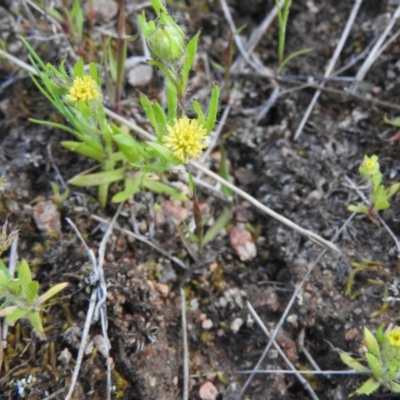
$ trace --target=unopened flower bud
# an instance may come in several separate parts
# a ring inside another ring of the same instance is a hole
[[[183,33],[180,27],[176,25],[166,25],[162,27],[158,27],[147,39],[147,43],[149,48],[151,52],[156,58],[167,61],[171,62],[180,60],[184,54],[184,46],[185,42]]]

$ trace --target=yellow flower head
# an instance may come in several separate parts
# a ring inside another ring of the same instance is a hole
[[[68,101],[74,102],[83,101],[87,102],[100,98],[100,93],[96,81],[92,77],[88,76],[81,77],[76,77],[73,82],[72,86],[70,87],[69,92],[66,97]]]
[[[400,328],[398,327],[395,328],[386,334],[386,336],[390,345],[394,347],[400,347]]]
[[[167,125],[168,135],[164,136],[162,140],[165,146],[171,150],[174,156],[184,163],[188,162],[190,158],[198,158],[200,155],[203,149],[207,147],[205,141],[207,137],[207,133],[204,127],[195,119],[190,119],[184,116],[183,118],[175,119],[173,126]]]

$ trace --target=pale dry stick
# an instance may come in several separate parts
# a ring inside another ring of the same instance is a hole
[[[189,400],[189,354],[187,334],[187,329],[186,308],[185,293],[183,289],[184,288],[180,288],[181,304],[181,311],[182,329],[183,351],[183,389],[182,400]]]
[[[107,332],[107,318],[106,314],[105,303],[107,292],[104,275],[103,266],[105,254],[105,249],[109,238],[112,232],[115,221],[121,210],[123,203],[121,203],[101,242],[98,252],[98,259],[96,260],[93,252],[86,244],[77,228],[69,218],[65,218],[75,232],[87,251],[90,260],[92,264],[93,272],[95,278],[93,283],[96,284],[96,288],[92,291],[84,329],[76,363],[71,382],[71,386],[65,400],[70,400],[78,377],[80,368],[82,361],[91,323],[97,320],[100,314],[102,328],[102,332],[106,347],[107,369],[107,400],[111,399],[111,367],[109,357],[110,344]]]
[[[256,374],[259,367],[265,358],[272,344],[285,321],[295,300],[296,299],[305,283],[316,265],[325,253],[326,253],[327,249],[323,249],[319,254],[314,262],[309,268],[305,275],[301,281],[300,284],[296,285],[296,288],[277,325],[272,333],[268,343],[262,355],[257,363],[256,367],[253,369],[254,373],[250,375],[246,382],[241,390],[241,395],[243,395],[245,391],[250,384]],[[333,241],[336,241],[344,230],[354,217],[356,213],[353,213],[344,223],[338,231],[334,236]]]
[[[225,0],[220,0],[220,1],[225,18],[226,19],[231,30],[232,35],[238,49],[240,53],[247,63],[256,71],[262,74],[263,72],[258,65],[251,60],[248,53],[246,51],[239,36],[239,35],[236,34],[237,30],[237,28],[236,28],[227,4]]]
[[[378,53],[384,42],[386,38],[394,26],[400,16],[400,5],[399,5],[393,15],[391,19],[383,32],[372,49],[367,58],[364,62],[355,76],[355,80],[353,84],[349,90],[353,94],[357,89],[358,85],[364,78],[370,68],[375,61]]]
[[[349,17],[338,44],[332,57],[327,66],[324,76],[325,79],[330,76],[342,50],[347,39],[351,29],[353,25],[363,0],[355,0],[355,2]],[[314,95],[299,125],[294,136],[294,140],[297,140],[300,136],[307,121],[321,93],[321,90],[317,90]],[[324,87],[325,83],[323,80],[320,85]]]
[[[276,17],[277,13],[277,8],[275,4],[274,6],[261,23],[259,27],[253,32],[245,46],[245,54],[250,55],[257,45],[273,21]],[[239,66],[242,59],[242,54],[239,54],[233,63],[230,69],[231,72],[235,71]],[[279,6],[282,7],[285,0],[280,0]]]
[[[70,400],[72,397],[79,374],[80,369],[85,351],[86,346],[90,328],[92,322],[96,304],[97,294],[96,290],[92,290],[89,302],[89,307],[87,313],[83,331],[82,333],[80,346],[78,352],[74,369],[72,376],[68,393],[64,400]],[[91,262],[96,281],[99,279],[96,275],[97,270],[96,265],[96,260],[93,251],[86,244],[84,240],[79,231],[73,222],[68,218],[65,219],[73,229],[75,233],[80,240],[84,247]]]
[[[196,162],[192,161],[189,163],[196,168],[203,171],[205,175],[209,176],[221,184],[229,188],[238,195],[243,198],[268,215],[276,219],[282,223],[304,235],[314,241],[335,251],[339,252],[339,248],[331,242],[324,239],[320,236],[312,232],[301,227],[267,207],[253,197],[226,180]],[[125,125],[148,140],[155,140],[154,136],[138,126],[137,124],[117,114],[106,108],[104,108],[105,114]],[[16,64],[30,71],[36,75],[36,71],[32,67],[10,55],[0,49],[0,55],[4,55],[11,61],[17,61]]]
[[[141,235],[136,234],[133,232],[124,228],[121,228],[117,226],[113,228],[119,231],[140,241],[152,247],[179,266],[187,271],[188,266],[179,259],[171,255],[166,251],[160,247],[156,244],[148,240],[148,239]],[[110,224],[110,221],[102,218],[95,215],[91,215],[92,219],[103,224]]]
[[[290,370],[257,370],[257,373],[262,374],[269,374],[273,373],[282,374],[288,374],[293,375],[291,374],[312,375],[370,375],[370,372],[360,372],[355,370],[341,371],[332,370],[322,371],[303,371],[305,370],[295,372]],[[236,372],[239,374],[250,374],[254,371],[250,370],[244,370]]]
[[[379,214],[380,213],[376,213],[376,215],[379,220],[392,238],[397,248],[398,253],[400,254],[400,243],[393,231],[392,231]],[[370,205],[369,201],[366,197],[363,192],[359,190],[355,183],[346,175],[345,174],[345,178],[350,185],[352,189],[354,189],[361,198],[365,204]]]
[[[309,393],[310,397],[314,400],[319,400],[317,395],[305,378],[300,375],[294,366],[287,357],[286,355],[276,342],[274,339],[273,343],[279,354],[283,359],[293,373],[301,383],[306,391]],[[252,306],[250,302],[247,302],[248,309],[268,339],[270,339],[271,335],[267,328],[257,313]]]

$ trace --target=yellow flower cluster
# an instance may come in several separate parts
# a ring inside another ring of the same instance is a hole
[[[174,126],[167,126],[168,135],[164,136],[162,140],[165,146],[171,150],[174,156],[184,163],[188,162],[190,158],[198,158],[200,155],[203,149],[207,147],[205,141],[207,137],[207,133],[204,127],[200,124],[198,120],[185,117],[174,120]]]
[[[395,328],[386,334],[386,336],[390,345],[394,347],[400,347],[400,328],[398,327]]]
[[[100,93],[98,89],[96,81],[92,77],[88,76],[84,76],[82,77],[76,77],[74,80],[69,92],[66,97],[68,101],[74,102],[83,101],[87,102],[100,98]]]

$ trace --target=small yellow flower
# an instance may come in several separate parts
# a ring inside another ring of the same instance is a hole
[[[207,147],[205,141],[207,137],[207,133],[204,127],[195,119],[191,119],[184,117],[179,119],[175,119],[173,126],[167,126],[168,135],[164,136],[162,140],[165,146],[171,150],[174,156],[184,163],[188,162],[190,158],[198,158],[200,155],[203,149]]]
[[[386,334],[386,336],[390,345],[396,347],[400,347],[400,328],[398,327],[395,328]]]
[[[98,89],[96,81],[92,77],[88,76],[84,76],[82,77],[76,77],[73,82],[73,84],[69,90],[69,92],[66,97],[68,101],[74,102],[83,101],[87,102],[100,98],[100,93]]]

